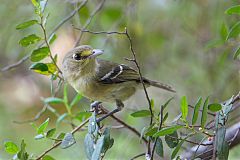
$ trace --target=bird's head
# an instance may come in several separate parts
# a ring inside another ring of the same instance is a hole
[[[64,74],[74,73],[75,74],[81,74],[81,75],[85,74],[84,72],[88,73],[93,72],[94,69],[96,64],[96,57],[102,54],[103,54],[103,50],[97,49],[93,49],[91,46],[87,45],[81,45],[69,51],[66,55],[63,60],[63,70]]]

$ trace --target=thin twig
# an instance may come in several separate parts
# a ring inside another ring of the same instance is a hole
[[[50,34],[48,38],[49,39],[59,28],[69,20],[77,13],[78,13],[79,10],[84,7],[88,0],[84,0],[79,7],[77,7],[74,11],[73,10],[70,14],[57,24]],[[31,54],[29,54],[25,56],[15,63],[11,64],[6,66],[1,69],[1,72],[4,72],[12,69],[17,67],[18,66],[22,64],[29,59],[29,58]],[[37,48],[42,46],[45,43],[41,43]]]
[[[145,153],[140,153],[142,154],[139,154],[131,158],[130,160],[132,160],[136,159],[145,155]]]
[[[83,27],[83,30],[85,30],[90,24],[95,15],[101,10],[106,0],[102,0],[101,2],[96,8],[90,15]],[[83,34],[82,33],[84,32],[81,32],[77,40],[76,39],[75,47],[78,46],[82,38]]]
[[[133,127],[129,125],[125,122],[118,118],[114,115],[111,115],[110,117],[117,121],[117,122],[121,124],[126,128],[133,132],[134,133],[139,137],[141,137],[141,133],[139,132]],[[107,109],[100,105],[101,110],[105,113],[108,113],[109,111]],[[145,143],[147,143],[147,139],[144,137],[142,137],[142,138]]]
[[[62,140],[56,143],[51,147],[44,151],[41,155],[36,158],[36,160],[41,160],[42,156],[43,157],[48,153],[57,147],[62,143]],[[84,124],[87,124],[90,118],[87,119],[78,126],[73,130],[72,129],[71,133],[74,134],[84,126],[86,125]]]
[[[153,113],[151,103],[146,87],[144,83],[143,78],[140,67],[136,58],[136,54],[134,50],[133,49],[132,39],[131,38],[127,30],[127,28],[125,28],[126,35],[128,39],[130,44],[130,48],[133,58],[132,57],[134,64],[135,62],[136,67],[137,67],[140,79],[140,81],[142,84],[145,94],[146,98],[148,102],[150,114],[151,114],[150,121],[150,125],[152,124],[153,120]],[[148,143],[147,154],[149,154],[149,157],[151,157],[150,152],[151,154],[151,141],[149,137]]]

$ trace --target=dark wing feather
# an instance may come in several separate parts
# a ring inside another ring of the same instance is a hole
[[[99,69],[97,73],[97,77],[99,77],[99,81],[106,84],[116,83],[120,83],[128,81],[135,81],[139,80],[139,76],[137,72],[133,69],[125,65],[121,64],[119,64],[112,62],[104,60],[99,59],[97,60],[100,65],[99,64]]]

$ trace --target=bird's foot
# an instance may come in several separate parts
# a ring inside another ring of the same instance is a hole
[[[113,115],[114,114],[122,110],[124,106],[124,105],[121,100],[118,100],[117,98],[116,102],[117,108],[103,116],[97,119],[97,122],[100,122],[106,118]]]
[[[92,102],[90,106],[91,106],[90,111],[91,112],[96,111],[97,114],[99,110],[99,105],[103,102],[95,101],[93,102]]]

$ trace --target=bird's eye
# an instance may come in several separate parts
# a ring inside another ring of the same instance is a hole
[[[73,54],[73,59],[78,61],[82,59],[81,58],[80,54]]]

